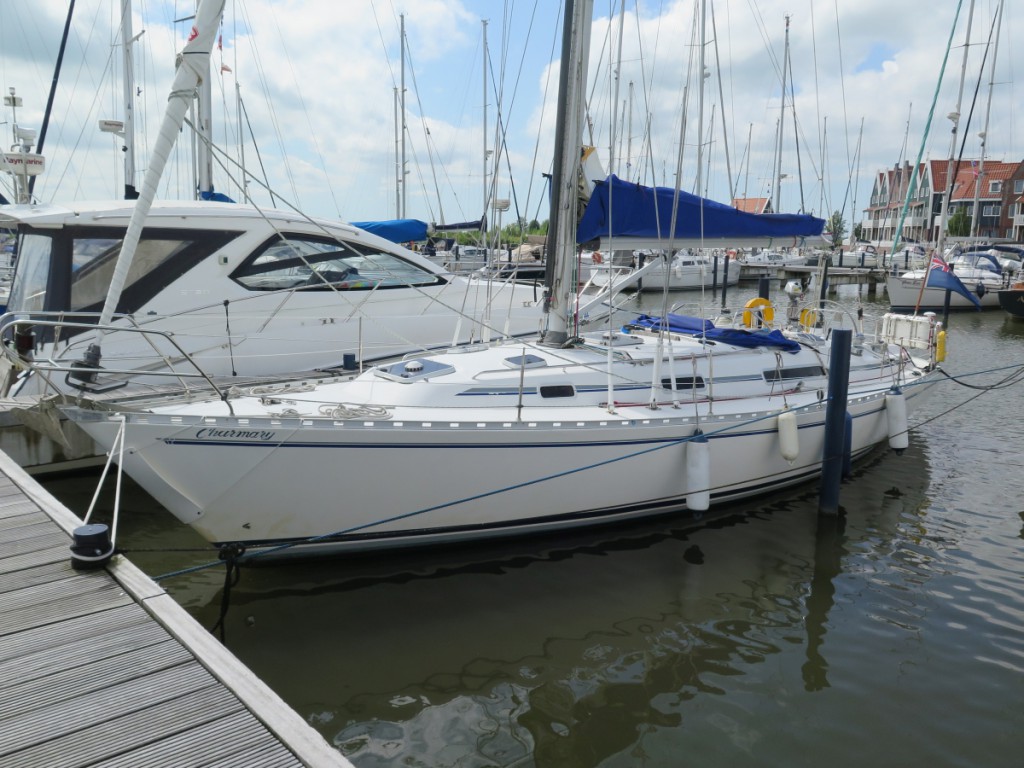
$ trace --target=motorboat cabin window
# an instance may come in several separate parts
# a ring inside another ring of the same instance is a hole
[[[44,310],[48,283],[53,239],[49,236],[30,234],[23,237],[18,247],[19,259],[8,302],[9,310],[29,312]]]
[[[379,288],[433,285],[442,282],[442,277],[395,254],[371,246],[327,238],[315,238],[291,235],[273,239],[248,259],[232,274],[232,278],[249,290],[260,291],[288,290],[298,288],[302,290],[361,290]]]
[[[70,311],[81,311],[104,302],[111,282],[122,242],[120,238],[90,237],[77,237],[72,240]],[[191,244],[189,240],[145,238],[140,241],[130,267],[125,285],[126,292],[160,267],[176,257]]]
[[[36,230],[24,228],[21,232],[9,306],[10,312],[99,312],[105,301],[120,251],[125,229],[112,227],[66,227],[54,230]],[[224,231],[160,230],[147,228],[143,231],[116,310],[119,314],[134,312],[238,234]]]

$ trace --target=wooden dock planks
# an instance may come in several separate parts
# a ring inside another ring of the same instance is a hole
[[[187,614],[163,590],[120,555],[104,569],[77,572],[70,564],[70,533],[81,521],[46,493],[6,456],[0,453],[0,734],[0,765],[57,768],[85,766],[244,766],[255,768],[283,766],[352,766],[349,762]]]

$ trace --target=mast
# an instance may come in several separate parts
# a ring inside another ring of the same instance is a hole
[[[552,346],[560,346],[568,341],[575,325],[573,298],[576,294],[575,243],[578,175],[584,115],[584,106],[593,0],[567,0],[563,22],[563,41],[559,80],[559,94],[556,121],[554,157],[551,187],[551,209],[548,240],[548,271],[544,306],[548,321],[543,343]]]
[[[1003,0],[1000,0],[997,10],[995,25],[995,40],[991,65],[988,94],[984,127],[979,134],[981,142],[981,150],[976,180],[971,229],[972,239],[977,237],[980,224],[979,208],[980,202],[980,187],[984,178],[984,167],[986,152],[987,134],[989,126],[991,107],[994,85],[995,68],[997,57],[1003,5]]]
[[[697,127],[698,133],[697,148],[696,181],[695,192],[699,195],[703,195],[703,143],[704,127],[703,123],[704,117],[704,85],[707,75],[705,58],[706,36],[706,0],[701,0],[700,13],[698,67],[698,116]],[[677,177],[676,188],[680,187],[680,179]],[[682,144],[680,144],[680,155],[682,155]]]
[[[212,120],[212,81],[210,64],[208,60],[205,71],[201,75],[197,103],[197,112],[198,118],[197,129],[198,133],[197,152],[197,199],[209,199],[213,193]]]
[[[406,218],[406,135],[405,72],[405,60],[406,46],[404,13],[400,17],[400,35],[401,53],[400,58],[401,62],[400,75],[400,124],[401,146],[400,178],[401,202],[398,218]]]
[[[75,0],[70,0],[68,11],[63,32],[46,105],[42,124],[35,152],[41,156],[43,149],[60,71],[68,37],[74,9]],[[30,176],[27,181],[27,187],[22,192],[26,198],[23,202],[30,202],[35,182],[35,176]],[[17,106],[12,102],[17,101],[12,87],[11,92],[12,107]],[[15,142],[16,146],[20,139],[16,136]],[[23,144],[22,151],[28,153]]]
[[[785,120],[785,101],[787,82],[790,16],[785,15],[785,38],[782,79],[781,103],[777,139],[776,170],[774,204],[773,213],[779,213],[781,208],[781,180],[783,176],[781,168],[784,126]]]
[[[133,50],[133,30],[131,0],[122,0],[122,35],[123,73],[124,123],[123,127],[124,141],[124,199],[135,199],[139,196],[134,183],[136,174],[134,130],[134,93],[135,87]]]
[[[736,197],[736,191],[731,166],[728,131],[728,125],[725,119],[725,103],[721,72],[717,34],[717,28],[715,20],[714,7],[712,3],[711,10],[712,36],[714,41],[715,61],[719,96],[722,112],[723,149],[725,155],[730,205]]]
[[[969,6],[961,73],[955,110],[948,115],[953,124],[951,134],[950,154],[947,165],[947,173],[946,182],[941,201],[939,228],[936,249],[940,257],[944,257],[945,233],[948,216],[949,201],[955,184],[954,172],[956,144],[967,64],[975,1],[971,0]]]
[[[483,242],[486,235],[486,219],[489,206],[488,159],[487,124],[487,60],[488,56],[487,41],[487,20],[481,20],[482,31],[482,126],[483,153],[482,158],[482,176],[483,202],[481,222],[481,241]]]
[[[393,94],[394,118],[395,148],[395,215],[396,219],[401,218],[401,173],[402,165],[400,143],[400,133],[401,131],[399,119],[399,94],[398,87],[395,87]]]

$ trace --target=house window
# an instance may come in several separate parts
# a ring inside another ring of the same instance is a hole
[[[991,204],[983,206],[982,215],[986,217],[1000,217],[1001,205],[997,204]]]
[[[989,182],[989,194],[997,194],[1001,192],[1002,185],[1002,181],[998,180],[994,180]]]
[[[1024,194],[1024,179],[1016,179],[1013,184],[1014,194],[1021,195],[1019,194]]]

